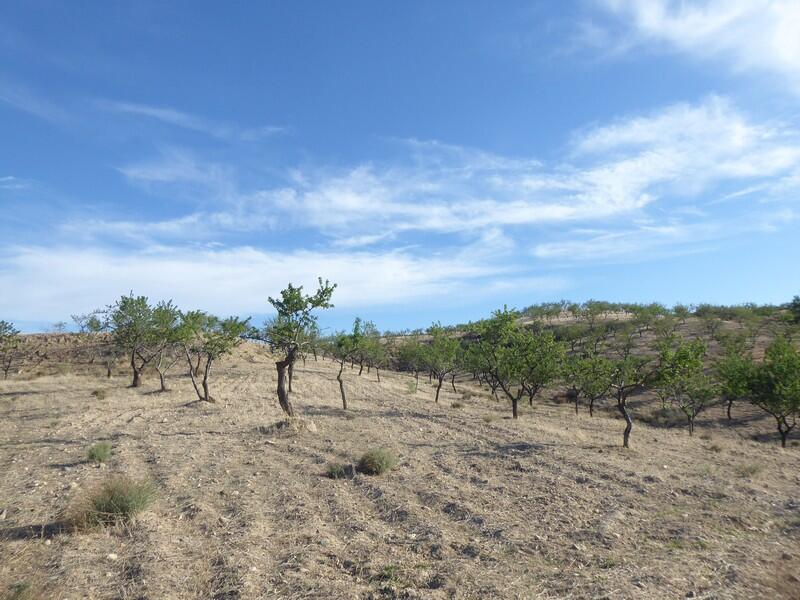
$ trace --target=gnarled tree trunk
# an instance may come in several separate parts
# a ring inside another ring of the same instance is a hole
[[[435,403],[438,403],[440,391],[443,383],[444,376],[437,376],[438,384],[436,390],[435,399]]]
[[[337,375],[337,379],[339,383],[340,392],[342,400],[342,404],[343,410],[347,410],[347,401],[346,396],[345,389],[342,377],[342,373],[344,368],[344,361],[340,362],[340,367],[339,371]]]
[[[632,428],[632,419],[627,409],[626,400],[624,396],[618,394],[618,409],[623,416],[626,422],[626,427],[623,434],[623,448],[629,448],[629,439]]]
[[[134,349],[131,354],[130,364],[133,372],[133,377],[131,387],[135,388],[140,387],[141,383],[141,371],[137,366],[135,358],[136,354]]]
[[[294,356],[291,351],[288,356],[283,360],[275,362],[276,366],[278,378],[277,387],[277,392],[279,403],[285,414],[289,417],[294,417],[295,415],[290,399],[290,394],[287,388],[287,373],[289,366],[293,363]]]

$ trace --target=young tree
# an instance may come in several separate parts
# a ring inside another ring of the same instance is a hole
[[[753,368],[748,375],[748,388],[751,401],[756,405],[773,416],[776,420],[782,447],[786,447],[786,441],[789,434],[796,426],[798,416],[800,416],[800,353],[786,337],[779,337],[770,344],[766,351],[764,361]]]
[[[141,383],[141,375],[144,368],[155,355],[149,348],[153,338],[153,309],[145,296],[136,296],[131,295],[123,296],[113,305],[109,307],[109,325],[116,345],[130,356],[130,364],[133,374],[131,387],[139,387]]]
[[[295,416],[290,397],[290,391],[286,387],[287,373],[293,366],[296,359],[308,346],[307,331],[316,324],[316,316],[311,312],[319,308],[324,309],[334,307],[330,301],[336,285],[320,279],[317,291],[311,295],[303,294],[303,287],[290,284],[282,291],[279,299],[269,297],[269,301],[278,313],[270,327],[265,328],[262,334],[254,333],[256,337],[268,342],[281,359],[275,362],[278,376],[277,393],[280,406],[287,416]]]
[[[20,332],[16,329],[12,323],[0,319],[0,367],[3,371],[3,378],[6,379],[10,370],[14,363],[19,358],[18,350],[21,343]]]
[[[580,357],[570,364],[570,369],[576,391],[576,415],[579,395],[583,395],[589,401],[589,415],[593,416],[594,403],[608,394],[611,388],[612,383],[611,379],[613,370],[613,366],[611,362],[596,351],[584,357]]]
[[[627,406],[627,400],[631,393],[641,388],[654,377],[655,371],[651,365],[652,359],[646,355],[634,353],[633,335],[638,331],[633,328],[627,327],[618,331],[615,342],[615,356],[612,360],[611,387],[615,394],[618,408],[626,423],[623,435],[623,447],[628,448],[633,422]]]
[[[753,363],[747,353],[743,338],[732,338],[726,343],[723,356],[717,360],[714,366],[716,377],[720,385],[719,390],[726,405],[727,419],[731,420],[731,411],[734,401],[745,400],[748,396],[748,382],[751,375],[750,371]]]
[[[684,304],[678,303],[673,307],[672,311],[674,315],[679,321],[681,324],[685,324],[687,319],[691,314],[690,308]]]
[[[104,349],[108,355],[110,351],[108,342],[97,335],[105,329],[105,324],[101,317],[103,317],[103,311],[99,309],[90,313],[84,314],[72,314],[71,318],[77,330],[76,335],[78,342],[78,346],[81,351],[86,353],[89,364],[94,364],[94,361]]]
[[[424,347],[420,342],[417,335],[412,335],[410,338],[402,342],[398,350],[398,355],[399,367],[404,370],[410,371],[415,376],[415,383],[414,392],[416,393],[418,389],[419,373],[425,368],[424,353]]]
[[[229,353],[242,342],[243,337],[249,330],[249,318],[242,320],[236,317],[230,317],[223,320],[200,311],[191,311],[182,315],[180,327],[181,331],[178,337],[182,340],[185,355],[188,363],[190,377],[199,400],[209,402],[216,402],[209,392],[209,382],[212,364],[221,357]],[[202,367],[202,380],[198,386],[193,359],[197,359]]]
[[[564,345],[556,340],[551,332],[523,330],[514,339],[514,343],[519,346],[518,350],[519,368],[519,383],[529,398],[529,405],[533,407],[533,400],[540,391],[559,377],[566,355],[566,351]]]
[[[800,295],[795,295],[792,300],[789,304],[789,311],[794,322],[795,323],[800,323]]]
[[[363,335],[362,328],[362,322],[360,318],[356,318],[351,333],[341,332],[335,336],[332,349],[333,355],[339,363],[339,370],[337,374],[337,380],[339,384],[343,410],[348,409],[346,393],[342,375],[345,365],[358,350]]]
[[[439,324],[434,324],[428,330],[428,334],[431,338],[430,343],[424,347],[423,356],[428,370],[437,378],[437,384],[434,402],[438,403],[441,388],[446,377],[454,373],[458,365],[458,359],[460,351],[460,345],[458,341],[444,330]]]
[[[673,398],[675,405],[683,412],[687,419],[690,437],[693,434],[695,418],[699,414],[712,404],[718,393],[718,389],[711,378],[702,373],[697,373],[693,375],[685,377],[680,386],[677,388]]]
[[[176,306],[170,302],[160,302],[153,310],[152,317],[153,327],[151,344],[153,344],[156,353],[155,367],[159,375],[161,393],[167,391],[165,379],[167,373],[180,359],[183,353],[182,346],[189,332],[186,328],[181,326],[181,313]]]
[[[528,345],[526,337],[531,334],[521,329],[517,322],[518,312],[506,308],[495,311],[491,318],[480,323],[474,334],[478,339],[474,346],[474,351],[484,373],[495,389],[499,388],[511,402],[513,419],[518,419],[518,403],[526,392],[524,371],[527,363],[525,355]]]

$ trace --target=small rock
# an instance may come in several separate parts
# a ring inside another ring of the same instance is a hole
[[[7,509],[3,509],[1,513],[0,511],[0,520],[5,520],[7,516]]]
[[[48,546],[51,545],[51,541],[52,540],[48,539],[46,540],[45,540],[44,544]]]
[[[792,555],[786,552],[784,552],[783,554],[782,552],[781,558],[784,560],[790,560],[794,557]],[[0,518],[2,518],[2,515],[0,515]]]
[[[118,555],[114,553],[109,553],[106,558],[109,560],[114,561],[118,559]]]

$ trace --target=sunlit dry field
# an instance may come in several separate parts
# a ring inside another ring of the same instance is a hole
[[[594,416],[550,399],[554,390],[512,422],[509,408],[466,380],[444,389],[438,405],[425,378],[415,393],[412,378],[400,373],[344,373],[351,407],[341,410],[335,363],[324,360],[297,363],[293,400],[307,427],[273,429],[283,416],[276,402],[274,360],[262,347],[246,344],[218,367],[211,381],[216,404],[197,403],[187,377],[173,375],[168,393],[157,393],[157,379],[149,376],[143,389],[130,389],[122,366],[110,380],[99,372],[50,374],[0,382],[0,592],[14,598],[216,598],[800,598],[800,449],[795,442],[782,451],[772,422],[745,406],[735,407],[733,425],[718,408],[703,414],[691,439],[684,427],[658,428],[636,421],[630,450],[621,449],[622,422],[609,405]],[[130,525],[77,531],[62,526],[63,516],[81,497],[112,473],[150,479],[157,488],[157,500]],[[355,463],[364,451],[378,447],[392,449],[400,462],[387,474],[334,480],[325,476],[328,463]],[[99,467],[86,460],[87,447],[104,439],[113,444],[108,464]],[[650,410],[648,400],[631,401],[634,418]]]

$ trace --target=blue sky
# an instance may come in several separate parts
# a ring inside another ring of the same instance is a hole
[[[0,316],[33,331],[110,302],[128,290],[221,314],[264,315],[268,298],[290,282],[312,286],[319,275],[337,282],[336,309],[321,319],[327,327],[344,327],[357,314],[390,329],[478,319],[503,303],[518,307],[552,299],[678,302],[783,302],[798,292],[800,247],[800,5],[794,0],[580,0],[573,2],[454,2],[71,3],[34,1],[2,3],[0,13]]]

